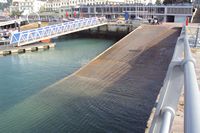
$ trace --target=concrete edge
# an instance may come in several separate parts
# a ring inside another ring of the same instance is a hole
[[[49,48],[54,48],[56,44],[54,43],[49,43],[45,44],[39,44],[26,46],[18,47],[14,47],[13,49],[13,47],[2,50],[0,50],[0,56],[3,55],[3,56],[7,55],[18,54],[22,53],[31,52],[42,50],[51,49]]]

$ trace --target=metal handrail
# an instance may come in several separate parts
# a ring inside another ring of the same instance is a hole
[[[195,69],[195,60],[193,59],[189,45],[187,34],[187,32],[185,32],[184,45],[184,64],[183,62],[184,70],[184,78],[185,80],[184,85],[185,87],[184,92],[184,96],[185,100],[184,101],[185,105],[184,110],[184,129],[185,133],[200,133],[200,93],[196,76]],[[186,28],[185,29],[186,31]]]
[[[192,56],[189,44],[186,28],[186,26],[184,26],[181,33],[180,37],[178,39],[173,57],[168,69],[166,77],[164,83],[163,87],[161,88],[160,95],[156,109],[155,113],[149,132],[152,133],[169,133],[171,130],[171,128],[179,100],[180,95],[182,90],[183,83],[184,83],[184,99],[185,97],[184,103],[185,101],[184,110],[185,110],[184,115],[184,129],[185,133],[200,133],[200,92],[198,86],[195,70],[195,61]],[[183,56],[183,52],[184,54],[184,59]],[[183,77],[184,77],[184,81],[183,82]]]

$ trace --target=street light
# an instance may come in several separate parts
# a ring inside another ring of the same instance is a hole
[[[16,20],[14,24],[15,26],[15,31],[17,28],[17,22]]]
[[[17,23],[18,25],[18,32],[20,32],[20,23],[22,22],[18,21]]]

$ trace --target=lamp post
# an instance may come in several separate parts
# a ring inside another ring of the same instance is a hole
[[[15,30],[17,29],[17,24],[16,20],[14,24]]]
[[[18,26],[18,32],[22,31],[20,29],[20,23],[22,22],[19,21],[17,22]]]

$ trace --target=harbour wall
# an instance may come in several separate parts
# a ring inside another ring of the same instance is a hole
[[[122,24],[110,23],[107,25],[105,25],[93,28],[86,30],[73,33],[62,36],[53,39],[51,40],[55,40],[59,38],[65,38],[66,36],[70,36],[70,38],[78,38],[82,37],[97,38],[107,38],[111,39],[111,38],[117,42],[119,40],[138,27],[138,25],[128,24]],[[50,48],[51,47],[55,47],[54,43],[47,44],[45,43],[39,43],[39,42],[36,44],[31,44],[21,47],[2,47],[0,50],[0,55],[9,55],[13,53],[24,53],[27,51],[36,51],[39,49],[46,49],[46,47]]]
[[[73,37],[73,34],[83,37],[100,38],[112,38],[117,40],[117,41],[119,40],[135,29],[140,25],[136,24],[138,25],[134,24],[135,25],[127,24],[123,24],[109,23],[109,24],[93,28],[86,30],[71,34]]]

